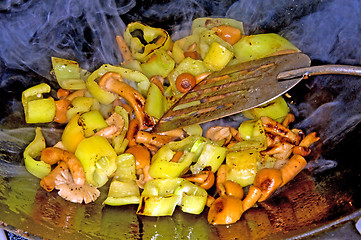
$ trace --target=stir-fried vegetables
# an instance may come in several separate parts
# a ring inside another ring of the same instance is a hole
[[[100,193],[99,189],[109,183],[109,194],[103,203],[112,206],[139,204],[137,214],[152,216],[172,215],[177,205],[186,213],[200,214],[206,206],[210,207],[208,217],[209,224],[229,224],[238,221],[244,212],[259,202],[267,200],[275,191],[293,179],[308,164],[305,158],[310,152],[310,146],[319,139],[314,132],[305,137],[301,130],[288,128],[295,119],[284,99],[280,97],[263,106],[246,111],[243,115],[250,119],[239,123],[238,129],[227,126],[213,126],[205,133],[199,124],[155,135],[150,130],[173,103],[211,73],[232,64],[262,57],[284,50],[299,51],[290,42],[276,34],[244,35],[242,23],[232,19],[200,18],[193,21],[191,35],[173,42],[165,30],[148,26],[138,22],[129,24],[123,36],[117,36],[116,40],[124,56],[124,62],[119,66],[105,64],[91,73],[80,68],[77,62],[56,57],[52,58],[53,72],[60,86],[56,96],[44,98],[43,94],[51,94],[50,86],[44,83],[25,90],[22,96],[26,123],[56,122],[65,125],[61,141],[54,146],[47,147],[40,128],[36,129],[36,137],[24,151],[25,166],[30,173],[41,179],[40,185],[47,191],[59,190],[59,195],[70,201],[88,203],[96,200]]]

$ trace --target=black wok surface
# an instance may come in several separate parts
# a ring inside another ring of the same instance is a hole
[[[360,237],[354,225],[361,215],[361,165],[359,153],[361,129],[361,81],[360,77],[338,76],[320,76],[305,80],[290,92],[291,97],[288,101],[297,121],[293,126],[306,132],[317,131],[321,138],[320,142],[312,146],[312,152],[307,167],[291,182],[274,194],[272,198],[245,213],[239,222],[225,226],[210,226],[206,220],[207,211],[198,216],[183,213],[178,209],[172,217],[144,217],[135,215],[136,206],[113,207],[101,205],[108,188],[102,188],[101,198],[93,204],[83,205],[69,203],[58,196],[56,192],[48,193],[39,187],[39,180],[27,173],[23,166],[22,151],[34,136],[35,125],[25,125],[20,101],[22,90],[39,82],[49,82],[54,86],[49,74],[50,56],[66,57],[78,60],[83,67],[93,70],[103,63],[115,64],[122,58],[109,42],[123,27],[121,20],[126,24],[131,21],[141,20],[153,26],[165,28],[175,36],[179,35],[192,19],[203,16],[228,16],[244,22],[247,33],[275,32],[283,35],[311,57],[313,65],[335,63],[361,65],[361,6],[358,0],[350,1],[333,0],[325,1],[199,1],[94,1],[91,6],[85,1],[67,1],[60,5],[37,1],[6,1],[0,4],[0,41],[2,45],[0,52],[0,124],[0,224],[7,230],[32,239],[245,239],[356,239]],[[27,24],[20,16],[26,16],[36,12],[37,21],[47,23],[37,26],[24,46],[16,34],[26,30],[19,24],[10,24],[14,21]],[[41,125],[48,144],[55,143],[60,136],[59,125]],[[219,124],[237,123],[238,115],[226,119]],[[71,17],[46,22],[66,14]],[[12,34],[5,35],[6,30],[13,30]],[[112,24],[105,25],[102,21]]]

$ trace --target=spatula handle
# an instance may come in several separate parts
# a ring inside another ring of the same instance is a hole
[[[278,77],[277,75],[278,80],[284,80],[294,78],[296,77],[320,75],[333,74],[341,74],[348,75],[361,76],[361,67],[357,66],[345,65],[322,65],[318,66],[315,66],[287,71],[279,73]]]

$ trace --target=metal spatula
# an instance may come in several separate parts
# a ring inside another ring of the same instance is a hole
[[[356,75],[361,76],[361,67],[342,65],[327,65],[310,67],[311,61],[307,55],[300,53],[273,56],[224,68],[223,70],[213,73],[194,87],[187,93],[175,104],[168,110],[153,129],[153,132],[163,132],[182,127],[198,123],[202,123],[228,116],[259,106],[268,102],[287,92],[303,79],[309,76],[325,74],[339,74]]]

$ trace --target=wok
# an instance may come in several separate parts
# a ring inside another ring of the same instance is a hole
[[[288,101],[297,121],[294,126],[307,132],[317,131],[322,140],[313,146],[307,167],[292,181],[275,193],[273,197],[258,206],[247,211],[237,223],[224,226],[210,226],[206,220],[206,211],[198,216],[182,213],[178,208],[172,217],[145,217],[136,215],[136,206],[114,207],[102,206],[102,199],[87,205],[72,204],[61,199],[56,192],[48,193],[39,187],[39,180],[28,174],[23,166],[22,151],[34,136],[34,126],[25,125],[20,102],[21,92],[29,86],[49,80],[47,63],[53,54],[78,60],[90,70],[104,62],[115,64],[119,57],[119,52],[101,56],[103,42],[99,40],[99,29],[103,30],[106,26],[101,22],[95,27],[89,21],[89,12],[102,17],[115,26],[124,27],[114,15],[114,8],[125,24],[138,19],[153,26],[167,28],[175,37],[182,34],[182,25],[184,29],[192,18],[204,16],[227,16],[244,21],[247,33],[277,32],[285,36],[309,56],[314,64],[346,64],[361,65],[360,40],[361,23],[360,16],[360,4],[356,1],[281,1],[174,1],[92,1],[93,7],[89,7],[85,2],[74,3],[70,1],[56,8],[62,15],[65,8],[72,14],[72,18],[57,21],[58,25],[45,24],[33,34],[28,46],[16,46],[17,40],[14,36],[5,34],[6,24],[0,27],[3,47],[0,51],[0,98],[1,102],[0,161],[0,226],[9,231],[30,239],[244,239],[361,239],[354,225],[361,215],[361,182],[359,154],[361,122],[361,82],[359,77],[331,76],[318,76],[303,82],[289,92],[291,97]],[[40,8],[38,1],[6,1],[1,6],[0,17],[3,22],[20,20],[15,17],[28,11]],[[81,34],[90,45],[69,44],[73,51],[63,51],[59,48],[43,49],[36,48],[44,35],[49,45],[59,37],[63,41],[66,34],[72,37]],[[43,131],[49,145],[56,142],[60,135],[59,125],[44,126]],[[216,124],[236,124],[241,116],[227,117]],[[71,27],[75,23],[83,24],[81,30],[72,28],[65,32],[58,32],[61,26]],[[24,47],[35,61],[26,61],[30,58],[21,53]],[[43,7],[52,16],[50,3],[44,3]],[[104,186],[101,197],[106,196],[107,190]],[[33,65],[41,58],[44,64]],[[4,35],[12,41],[4,42]],[[74,14],[82,8],[82,14]]]

